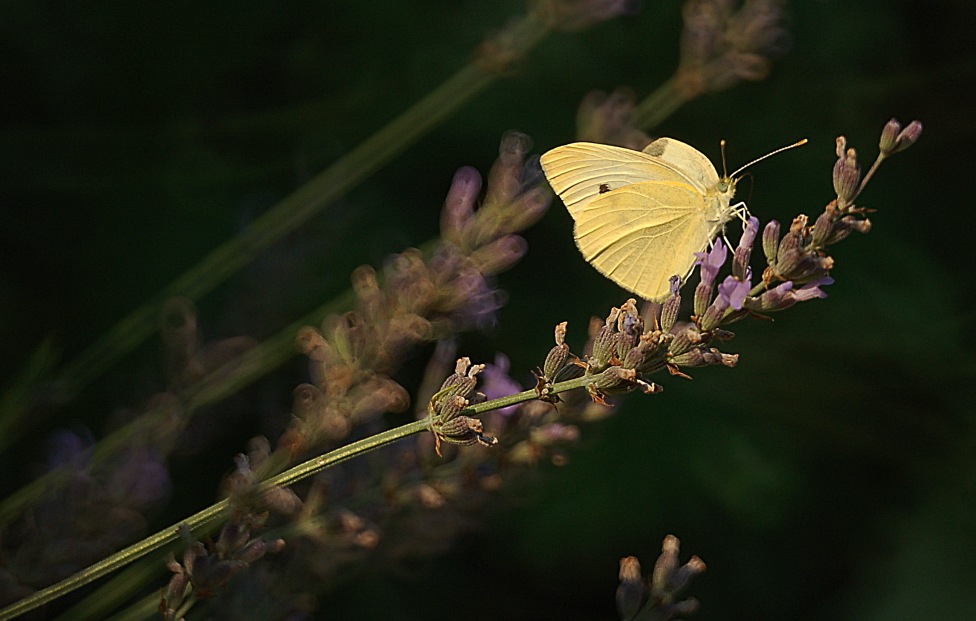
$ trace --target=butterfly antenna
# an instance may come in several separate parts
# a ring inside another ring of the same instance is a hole
[[[732,173],[732,177],[734,177],[750,166],[769,157],[789,149],[800,146],[807,143],[809,141],[805,138],[792,144],[779,148],[756,159],[740,167],[739,169]],[[724,140],[722,141],[723,153],[723,172],[725,168],[724,147]]]
[[[723,175],[722,179],[728,179],[730,178],[727,172],[726,159],[725,150],[726,142],[723,138],[720,142],[720,148],[721,156],[723,171]]]

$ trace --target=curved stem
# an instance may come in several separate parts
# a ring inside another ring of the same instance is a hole
[[[7,607],[0,610],[0,621],[10,619],[25,613],[98,579],[117,569],[122,567],[151,552],[178,539],[180,525],[185,523],[195,530],[217,522],[228,508],[228,500],[222,500],[179,523],[173,525],[122,550],[55,584],[40,590],[25,598]]]
[[[30,596],[0,610],[0,621],[11,619],[52,601],[74,590],[98,579],[128,564],[149,553],[175,541],[179,538],[180,526],[185,525],[194,534],[214,525],[226,514],[230,503],[225,499],[122,550],[55,584],[36,592]],[[261,489],[279,486],[288,486],[344,461],[428,429],[429,421],[424,418],[349,444],[311,459],[288,470],[265,480],[260,485]],[[478,415],[488,411],[536,399],[538,394],[535,388],[518,393],[473,405],[460,412],[467,415]],[[592,377],[585,376],[553,384],[551,394],[582,387],[592,381]]]
[[[636,105],[634,112],[636,125],[641,128],[646,130],[657,126],[678,109],[688,100],[675,89],[675,78],[671,77],[652,93]]]

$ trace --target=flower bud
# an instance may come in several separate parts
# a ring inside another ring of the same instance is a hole
[[[871,227],[871,223],[869,219],[858,219],[851,215],[842,217],[839,221],[834,222],[829,235],[823,245],[831,245],[846,238],[851,232],[866,233],[870,231]]]
[[[673,357],[679,356],[690,350],[701,342],[701,335],[695,327],[689,327],[678,332],[675,336],[669,347],[669,354]]]
[[[615,331],[613,327],[619,315],[619,309],[613,308],[605,323],[597,332],[593,341],[592,352],[588,361],[590,372],[598,373],[604,370],[610,363],[616,351],[616,347],[618,335]]]
[[[588,385],[588,389],[590,389],[592,395],[593,389],[599,395],[605,395],[630,391],[636,387],[637,379],[637,372],[633,369],[628,369],[618,366],[610,366],[602,372],[595,376],[593,382]]]
[[[762,242],[764,254],[767,260],[768,265],[775,266],[779,243],[780,223],[775,220],[771,220],[764,228],[762,238]]]
[[[920,136],[922,131],[922,126],[921,122],[914,120],[900,132],[897,138],[897,145],[895,149],[892,153],[900,152],[908,148],[916,142]]]
[[[543,368],[543,377],[549,380],[553,380],[566,364],[569,358],[570,352],[569,347],[564,343],[553,347],[547,355]]]
[[[671,576],[678,566],[678,555],[680,548],[680,543],[676,536],[668,535],[664,540],[662,546],[662,553],[658,558],[653,569],[651,579],[651,585],[655,594],[662,594],[667,592],[669,584],[671,580]]]
[[[892,118],[884,127],[879,143],[880,152],[882,157],[886,157],[895,153],[905,150],[917,141],[920,136],[922,129],[922,125],[918,120],[913,121],[906,127],[902,129],[900,124],[896,119]]]
[[[677,275],[670,278],[670,295],[664,302],[661,309],[661,329],[665,332],[670,332],[676,321],[679,312],[681,299],[679,292],[681,281]]]
[[[847,150],[843,156],[839,157],[834,166],[833,173],[833,185],[838,198],[841,205],[845,205],[856,198],[860,182],[861,176],[860,168],[857,162],[856,151],[852,148]]]
[[[622,619],[626,621],[634,618],[647,600],[647,591],[641,573],[640,563],[636,557],[630,556],[620,560],[619,585],[616,592],[616,602],[618,611]]]
[[[897,138],[902,128],[900,123],[893,117],[887,123],[883,129],[879,142],[879,149],[882,156],[887,156],[894,152],[897,145]]]
[[[751,253],[758,230],[759,220],[754,217],[750,217],[746,227],[743,232],[733,256],[732,269],[733,275],[741,281],[748,280],[749,263],[751,258]]]

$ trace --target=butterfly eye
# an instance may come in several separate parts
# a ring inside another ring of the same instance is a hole
[[[601,183],[598,189],[600,194],[603,194],[609,192],[610,190],[609,184],[605,183]]]

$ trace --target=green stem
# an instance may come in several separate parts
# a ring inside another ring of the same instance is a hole
[[[228,500],[223,500],[189,517],[184,521],[173,525],[92,565],[85,569],[55,584],[40,590],[25,598],[7,607],[0,610],[0,621],[10,619],[34,609],[104,576],[113,571],[120,568],[153,551],[178,539],[180,525],[185,523],[193,530],[201,529],[208,525],[214,524],[224,515],[229,505]]]
[[[682,106],[688,100],[675,89],[675,80],[673,76],[647,97],[637,104],[634,111],[636,126],[646,130],[657,126]]]
[[[11,605],[0,611],[0,621],[14,618],[69,593],[122,567],[153,551],[178,540],[180,525],[185,525],[194,533],[217,524],[229,509],[229,502],[225,499],[117,553],[112,555],[65,579]],[[264,481],[260,485],[261,489],[291,485],[344,461],[428,429],[430,422],[425,418],[386,431],[339,448],[324,455],[318,456]],[[488,411],[536,399],[539,395],[534,388],[516,394],[472,405],[460,413],[466,415],[478,415]],[[551,393],[555,394],[584,386],[593,380],[585,376],[552,385]]]

